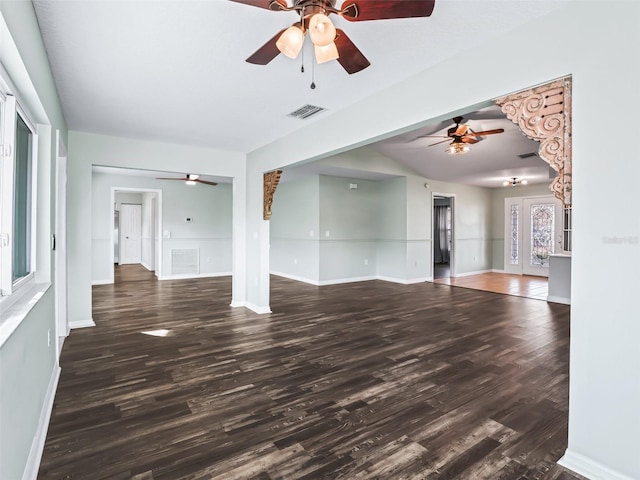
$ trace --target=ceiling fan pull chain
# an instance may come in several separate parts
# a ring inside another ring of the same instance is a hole
[[[316,62],[312,61],[312,82],[310,86],[310,87],[312,90],[316,88],[315,79],[315,63]]]

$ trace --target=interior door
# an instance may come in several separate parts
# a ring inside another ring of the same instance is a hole
[[[141,227],[142,221],[142,206],[138,204],[121,204],[119,217],[120,221],[120,226],[119,230],[120,234],[120,247],[119,264],[137,264],[142,262],[142,231]]]
[[[523,223],[522,240],[523,244],[522,273],[528,275],[544,276],[548,277],[550,255],[559,252],[562,239],[562,211],[560,202],[552,196],[547,197],[529,198],[523,198]]]

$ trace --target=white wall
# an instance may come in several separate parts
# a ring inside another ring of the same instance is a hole
[[[621,105],[626,112],[640,109],[640,65],[628,56],[640,47],[640,2],[568,2],[567,6],[474,47],[367,99],[324,118],[248,155],[247,174],[247,227],[251,240],[247,242],[247,258],[258,263],[267,256],[269,229],[258,215],[261,193],[258,188],[262,172],[300,162],[325,157],[414,126],[418,126],[462,108],[572,74],[574,242],[573,249],[570,384],[569,445],[565,461],[570,466],[595,478],[640,478],[640,458],[637,454],[637,433],[640,429],[640,377],[637,370],[640,363],[640,329],[635,301],[638,280],[637,273],[640,262],[640,215],[628,216],[629,208],[614,209],[601,198],[616,198],[617,204],[631,207],[638,204],[635,183],[640,174],[634,142],[612,142],[603,124],[619,117]],[[268,308],[268,269],[261,265],[247,273],[251,278],[247,301]],[[607,262],[594,262],[593,258],[607,258]],[[488,244],[477,253],[490,252]],[[470,85],[469,72],[475,72]]]
[[[92,283],[107,283],[111,278],[113,265],[110,260],[112,213],[111,194],[113,188],[142,188],[162,191],[162,230],[170,234],[162,239],[162,278],[171,277],[171,249],[195,248],[199,250],[199,276],[229,275],[232,267],[232,184],[221,183],[216,186],[201,185],[189,186],[181,182],[164,181],[145,177],[94,173],[92,180]],[[143,203],[143,195],[139,193],[117,193],[118,200]],[[142,216],[146,218],[150,212],[144,211]],[[188,217],[193,220],[189,223],[184,220]]]

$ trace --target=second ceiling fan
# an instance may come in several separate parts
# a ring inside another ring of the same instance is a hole
[[[450,154],[455,155],[465,154],[469,151],[468,145],[478,143],[481,139],[481,137],[505,132],[503,128],[475,132],[466,124],[462,124],[463,116],[457,116],[452,119],[455,125],[447,130],[447,135],[422,135],[413,140],[424,138],[445,138],[445,140],[434,143],[428,146],[433,146],[447,142],[452,139],[449,145],[445,151]]]
[[[230,0],[236,2],[275,11],[295,11],[300,19],[289,27],[281,30],[254,53],[246,61],[253,64],[266,65],[281,53],[291,58],[296,58],[302,48],[307,31],[312,41],[317,64],[336,59],[349,74],[356,73],[368,67],[370,63],[362,53],[342,30],[335,27],[329,18],[329,14],[337,14],[349,21],[361,21],[421,17],[429,17],[434,9],[435,0],[345,0],[340,8],[336,8],[336,0],[294,0],[290,7],[286,0]]]

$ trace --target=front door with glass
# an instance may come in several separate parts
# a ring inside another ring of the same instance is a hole
[[[560,202],[552,196],[530,197],[532,198],[514,197],[505,199],[505,272],[510,273],[544,276],[548,276],[549,259],[552,254],[560,253],[562,237],[561,206]]]

